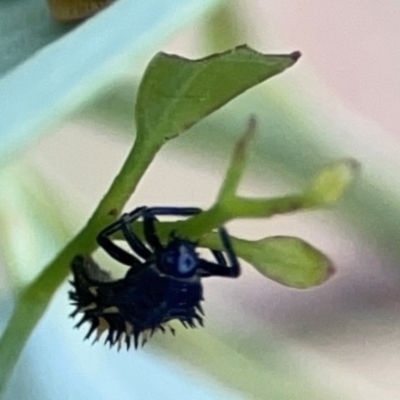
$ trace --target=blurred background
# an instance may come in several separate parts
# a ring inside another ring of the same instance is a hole
[[[329,255],[338,273],[321,287],[301,291],[284,287],[261,276],[252,266],[244,265],[242,278],[233,281],[216,278],[205,281],[206,329],[190,331],[178,328],[177,337],[158,335],[140,351],[120,352],[82,341],[85,330],[74,330],[67,299],[68,283],[60,288],[24,351],[5,398],[76,399],[90,398],[149,399],[277,399],[297,400],[324,399],[395,400],[400,397],[400,267],[400,182],[399,143],[400,107],[400,51],[394,40],[399,35],[400,3],[394,1],[338,0],[334,2],[241,0],[224,4],[173,37],[162,50],[195,59],[245,42],[261,52],[284,53],[300,50],[303,56],[293,68],[239,97],[163,149],[147,172],[127,209],[142,205],[187,205],[208,208],[216,197],[235,138],[243,132],[249,113],[258,116],[258,132],[242,191],[253,196],[276,196],[296,191],[325,164],[340,157],[353,157],[362,163],[362,177],[343,201],[336,208],[276,217],[270,220],[234,222],[228,228],[233,235],[250,239],[279,235],[297,235]],[[0,212],[3,239],[0,260],[0,287],[3,299],[11,299],[12,288],[27,284],[86,221],[121,166],[133,141],[133,112],[135,92],[139,79],[152,54],[146,54],[135,66],[135,71],[123,72],[101,94],[53,132],[19,156],[0,172],[1,197]],[[11,300],[1,301],[0,326],[4,326],[13,306]],[[116,271],[117,267],[100,250],[95,255],[105,268]]]

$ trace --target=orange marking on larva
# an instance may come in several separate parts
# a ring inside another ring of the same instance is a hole
[[[103,311],[103,313],[108,314],[112,314],[119,313],[119,311],[118,307],[114,306],[112,306],[105,308]]]
[[[99,324],[97,328],[97,332],[96,336],[95,341],[99,340],[101,336],[104,332],[110,328],[110,326],[106,319],[102,317],[99,317]]]
[[[94,286],[92,286],[88,288],[89,292],[94,296],[97,296],[98,294],[98,288]]]
[[[97,308],[97,304],[94,302],[93,302],[88,305],[83,307],[79,310],[80,312],[92,310]]]

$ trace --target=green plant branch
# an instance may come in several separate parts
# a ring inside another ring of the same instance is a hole
[[[97,248],[96,236],[100,229],[107,225],[118,216],[122,208],[133,192],[147,168],[162,144],[155,144],[149,145],[146,141],[137,139],[122,168],[112,184],[109,190],[100,202],[87,224],[75,238],[60,252],[52,262],[48,264],[39,276],[28,286],[23,290],[17,300],[16,306],[0,341],[0,392],[4,390],[24,346],[36,324],[44,313],[52,297],[56,290],[66,278],[70,271],[69,267],[72,259],[78,254],[93,252]]]
[[[327,166],[321,170],[302,193],[275,198],[247,198],[236,195],[246,166],[249,147],[255,131],[255,118],[251,117],[246,131],[236,143],[226,175],[215,203],[210,209],[183,221],[169,222],[159,222],[156,226],[157,232],[162,242],[167,243],[172,233],[176,235],[199,243],[200,246],[217,250],[224,250],[221,244],[219,236],[211,231],[234,219],[245,218],[265,218],[273,215],[280,214],[332,205],[342,197],[353,181],[358,172],[359,167],[358,163],[351,159],[340,160]],[[306,288],[320,284],[327,280],[334,272],[332,264],[326,256],[312,246],[298,238],[288,237],[272,237],[254,241],[248,241],[236,238],[232,238],[234,248],[237,256],[247,261],[264,275],[278,282],[291,287]],[[144,240],[142,222],[134,222],[131,228]],[[121,234],[114,238],[123,239]]]
[[[250,144],[255,135],[256,121],[254,117],[250,117],[246,131],[236,143],[228,169],[215,204],[209,209],[187,220],[177,223],[175,230],[177,235],[196,241],[205,234],[233,219],[246,218],[263,218],[278,214],[290,213],[295,211],[321,207],[336,203],[343,195],[353,181],[359,169],[358,163],[351,159],[340,160],[324,168],[312,181],[310,185],[303,193],[276,198],[247,198],[236,195],[246,166]]]
[[[300,56],[299,51],[286,55],[267,55],[259,53],[246,46],[240,46],[234,49],[198,60],[188,60],[180,57],[158,53],[150,63],[139,88],[135,111],[137,134],[136,142],[122,168],[85,227],[58,255],[29,286],[21,292],[13,314],[0,342],[0,391],[4,389],[25,343],[37,322],[43,314],[53,294],[69,273],[70,261],[78,254],[89,254],[97,248],[96,236],[101,229],[117,218],[126,202],[132,194],[147,168],[162,145],[248,89],[292,66]],[[236,195],[246,164],[248,147],[255,130],[255,119],[251,118],[246,132],[237,144],[224,182],[216,202],[209,210],[185,221],[159,225],[163,240],[168,240],[171,231],[194,240],[202,239],[214,229],[235,218],[260,217],[333,203],[338,200],[353,178],[353,172],[343,163],[330,169],[327,173],[321,175],[303,195],[286,197],[279,199],[246,199]],[[321,282],[326,274],[326,258],[298,238],[266,238],[258,242],[234,241],[240,255],[251,263],[265,269],[265,275],[294,287],[304,287]],[[301,268],[296,268],[292,261],[303,260]],[[305,265],[311,261],[311,267]]]
[[[139,87],[135,109],[137,132],[136,142],[120,172],[85,227],[59,254],[43,271],[34,282],[22,291],[18,299],[14,312],[0,341],[0,391],[4,389],[23,347],[35,325],[43,314],[52,295],[68,274],[70,262],[75,255],[91,253],[97,246],[95,240],[97,233],[119,215],[125,203],[132,194],[141,178],[157,152],[166,142],[184,132],[190,127],[246,90],[287,69],[298,60],[300,53],[296,52],[286,55],[267,55],[259,53],[246,46],[240,46],[223,53],[214,55],[198,60],[189,60],[182,57],[160,53],[155,56],[148,66]],[[223,215],[219,211],[216,216]],[[210,211],[209,217],[214,216]]]
[[[254,136],[256,127],[256,119],[252,115],[249,119],[247,128],[245,132],[237,142],[234,149],[228,169],[215,204],[208,210],[187,220],[180,223],[176,229],[177,235],[188,238],[194,241],[198,240],[201,236],[215,228],[223,225],[231,219],[240,217],[237,213],[234,204],[237,199],[235,195],[243,175],[247,159],[247,154],[250,143]]]
[[[256,120],[255,116],[250,116],[248,123],[247,130],[237,142],[234,148],[233,154],[227,171],[226,176],[223,182],[217,199],[217,203],[227,203],[234,199],[244,172],[247,160],[249,146],[255,135],[256,125]]]

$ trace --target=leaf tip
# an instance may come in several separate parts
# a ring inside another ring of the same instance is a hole
[[[333,277],[336,273],[336,271],[337,271],[335,266],[330,259],[328,259],[327,270],[326,268],[327,273],[326,274],[325,279],[322,283],[328,280]]]
[[[295,62],[300,58],[302,54],[301,53],[300,51],[295,51],[289,55],[291,59]]]
[[[345,166],[346,164],[348,168],[352,173],[354,175],[355,175],[359,173],[361,169],[361,163],[354,159],[350,158],[346,159],[343,159],[342,161]]]
[[[246,144],[252,140],[254,138],[256,130],[257,124],[257,119],[255,114],[251,114],[249,117],[246,131],[243,136],[243,140],[247,141],[246,142]]]
[[[234,159],[237,161],[243,161],[245,157],[248,146],[252,139],[254,138],[257,124],[257,120],[255,115],[250,115],[249,119],[248,120],[247,128],[243,135],[240,138],[237,143],[235,147],[236,147],[234,153]]]
[[[298,60],[302,55],[300,51],[295,51],[290,54],[290,58],[295,62],[299,61]]]

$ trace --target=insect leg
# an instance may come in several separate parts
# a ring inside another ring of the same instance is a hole
[[[194,207],[150,207],[146,209],[145,213],[146,215],[161,216],[161,215],[168,216],[190,216],[198,214],[202,211],[200,208]]]
[[[204,271],[204,276],[209,276],[214,275],[237,278],[240,274],[240,265],[237,258],[232,246],[230,238],[225,228],[221,227],[218,230],[224,250],[226,254],[228,261],[230,265],[228,265],[225,258],[221,252],[217,251],[212,251],[218,263],[214,263],[203,260],[200,265],[200,269]]]
[[[146,211],[147,207],[139,207],[130,213],[122,215],[120,219],[121,229],[123,233],[125,238],[132,249],[136,254],[145,259],[149,258],[152,254],[152,253],[132,230],[131,225],[132,223],[141,217],[143,217]]]
[[[199,208],[193,207],[153,207],[151,208],[147,208],[144,214],[144,232],[147,242],[151,245],[154,250],[161,250],[163,247],[156,232],[155,225],[156,220],[157,222],[157,216],[189,216],[197,214],[203,211]]]
[[[144,229],[144,233],[146,240],[152,248],[156,251],[162,250],[163,248],[162,244],[157,235],[155,227],[155,223],[157,219],[154,215],[145,213],[143,223]]]
[[[113,234],[118,231],[123,230],[123,228],[121,225],[121,218],[115,222],[104,229],[98,234],[97,239],[98,244],[112,257],[123,264],[130,266],[141,266],[142,262],[133,255],[120,247],[113,242],[110,237]],[[132,214],[136,212],[140,212],[146,207],[141,207],[134,211]]]

